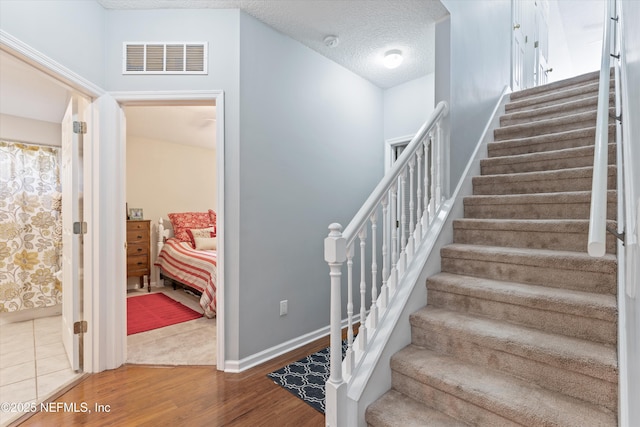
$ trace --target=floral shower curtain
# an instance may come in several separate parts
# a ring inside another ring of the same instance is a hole
[[[55,147],[47,147],[0,141],[0,312],[10,312],[39,307],[51,306],[62,302],[60,275],[62,242],[61,231],[59,164],[59,149]]]

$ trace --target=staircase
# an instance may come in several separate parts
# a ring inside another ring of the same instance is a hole
[[[410,316],[412,343],[391,358],[392,388],[366,410],[366,420],[369,426],[600,426],[617,426],[617,367],[616,244],[614,236],[608,236],[606,256],[593,259],[586,254],[595,131],[597,72],[571,79],[513,93],[488,148],[489,158],[481,162],[482,175],[473,178],[474,194],[464,200],[465,218],[454,221],[454,242],[441,250],[441,272],[427,280],[428,305]],[[615,144],[609,144],[608,218],[614,226],[616,207]],[[615,126],[610,121],[610,141],[614,141]]]

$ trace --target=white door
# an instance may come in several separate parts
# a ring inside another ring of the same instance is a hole
[[[82,114],[87,106],[87,101],[77,96],[73,96],[69,103],[62,122],[62,147],[61,164],[63,247],[62,268],[62,292],[63,296],[62,311],[62,333],[63,343],[73,370],[78,371],[82,370],[81,339],[81,334],[74,333],[74,324],[81,321],[81,287],[83,283],[83,264],[82,255],[83,251],[82,230],[74,229],[74,225],[81,228],[83,215],[82,204],[83,183],[82,156],[83,135],[80,129],[74,130],[74,123],[83,122]]]
[[[512,27],[513,31],[512,44],[512,90],[515,91],[521,90],[526,88],[524,80],[524,73],[525,61],[526,37],[524,31],[526,27],[524,12],[523,2],[519,0],[513,0],[512,5]]]
[[[548,72],[552,71],[548,64],[548,53],[549,49],[548,36],[548,10],[549,6],[547,0],[536,0],[535,4],[536,8],[535,13],[535,40],[534,44],[535,52],[535,85],[542,85],[548,83]]]

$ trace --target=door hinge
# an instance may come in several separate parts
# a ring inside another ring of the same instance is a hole
[[[82,121],[74,121],[73,124],[73,132],[77,134],[86,134],[87,132],[87,123]]]
[[[73,234],[86,234],[87,232],[87,223],[85,222],[74,222],[73,225]]]
[[[78,334],[85,333],[87,332],[88,326],[87,321],[79,321],[74,323],[74,334]]]

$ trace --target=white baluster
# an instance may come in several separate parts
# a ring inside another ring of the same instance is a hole
[[[423,230],[422,226],[423,216],[423,212],[421,208],[422,196],[422,189],[423,185],[422,176],[423,167],[422,169],[423,148],[421,144],[417,150],[417,176],[416,205],[417,203],[416,209],[417,217],[415,233],[414,232],[415,246],[418,247],[422,240],[422,236]]]
[[[378,295],[377,288],[377,256],[376,251],[377,247],[377,212],[374,211],[370,218],[371,223],[372,245],[371,253],[372,255],[371,272],[372,276],[371,293],[372,297],[370,310],[369,314],[370,318],[370,329],[376,329],[378,321],[378,314],[377,299]]]
[[[442,199],[442,174],[444,173],[443,168],[442,143],[442,130],[439,121],[436,125],[436,142],[435,144],[437,156],[436,179],[436,188],[435,192],[436,210],[440,207]]]
[[[425,138],[423,142],[424,152],[424,178],[423,176],[424,184],[423,182],[424,190],[424,200],[423,204],[424,208],[423,219],[423,228],[426,230],[431,222],[431,219],[429,207],[429,198],[430,190],[429,192],[430,182],[430,157],[429,146],[431,139],[431,132],[426,138]]]
[[[400,203],[400,214],[401,218],[400,225],[401,231],[400,248],[400,252],[398,264],[398,274],[400,278],[402,276],[406,268],[406,229],[405,231],[406,223],[406,214],[405,210],[406,198],[406,169],[404,169],[400,176],[400,191],[399,189],[400,197],[399,195]]]
[[[360,263],[361,267],[360,296],[360,325],[358,335],[359,336],[358,340],[359,346],[358,351],[363,352],[365,351],[367,344],[366,307],[366,301],[365,258],[366,236],[367,238],[366,226],[363,226],[358,235],[360,242]]]
[[[334,223],[329,226],[330,232],[328,236],[324,241],[324,257],[330,268],[331,300],[331,306],[330,361],[330,374],[326,386],[326,424],[338,427],[341,416],[340,404],[346,399],[347,383],[343,381],[342,371],[341,308],[341,271],[342,265],[346,259],[346,242],[342,236],[340,224]]]
[[[398,254],[398,234],[397,211],[397,187],[392,184],[390,191],[390,218],[389,225],[391,228],[391,268],[389,286],[391,292],[394,293],[398,282],[397,266]]]
[[[345,355],[346,379],[348,381],[353,372],[355,361],[353,351],[353,342],[354,338],[353,327],[353,266],[354,246],[353,243],[347,248],[347,284],[348,288],[347,317],[348,321],[347,330],[347,348]]]
[[[430,187],[431,188],[430,195],[430,200],[429,204],[430,216],[431,216],[430,221],[432,221],[435,215],[436,203],[435,199],[436,181],[437,168],[436,147],[436,142],[433,136],[431,140],[431,145],[430,149],[431,153]]]
[[[389,297],[388,284],[387,284],[389,276],[387,246],[388,248],[389,217],[388,219],[388,198],[384,197],[381,202],[382,206],[382,221],[383,227],[381,251],[382,255],[382,281],[380,299],[382,309],[386,309]]]
[[[412,156],[409,162],[409,235],[407,241],[407,257],[409,262],[413,258],[414,250],[414,246],[415,216],[414,211],[415,207],[414,194],[414,180],[415,158],[416,157]]]

